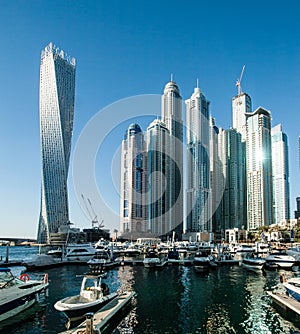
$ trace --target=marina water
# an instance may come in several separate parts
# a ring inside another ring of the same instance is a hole
[[[148,270],[141,265],[117,267],[108,272],[106,281],[112,291],[123,290],[134,290],[137,294],[132,309],[113,333],[136,333],[143,334],[176,333],[180,334],[195,333],[221,334],[232,333],[300,333],[296,326],[283,318],[272,306],[271,299],[266,292],[277,286],[279,282],[280,271],[254,272],[246,270],[239,266],[224,266],[213,268],[206,274],[195,272],[193,266],[184,266],[168,265],[159,270]],[[12,321],[0,324],[0,333],[57,333],[66,330],[66,319],[63,314],[56,311],[53,306],[56,301],[66,296],[78,294],[82,279],[81,275],[87,271],[88,267],[84,265],[75,266],[69,265],[63,267],[47,269],[50,283],[48,297],[39,305],[12,319]],[[34,257],[38,251],[37,247],[9,247],[9,260],[26,260]],[[12,267],[13,274],[19,275],[25,267]],[[6,247],[0,247],[0,255],[4,260],[6,255]],[[34,278],[39,272],[28,272],[29,276]]]

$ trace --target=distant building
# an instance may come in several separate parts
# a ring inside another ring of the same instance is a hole
[[[38,227],[37,240],[38,243],[50,243],[50,234],[57,233],[59,228],[69,225],[69,217],[67,183],[73,126],[75,86],[75,59],[68,56],[51,43],[42,51],[41,57],[40,72],[40,138],[42,166],[41,208]]]
[[[262,107],[259,107],[252,113],[247,114],[246,149],[246,166],[247,188],[247,225],[248,230],[255,230],[261,226],[267,226],[273,223],[273,199],[272,176],[272,158],[271,135],[271,113]]]
[[[144,135],[139,125],[133,122],[129,127],[122,142],[121,171],[121,187],[120,210],[120,230],[121,234],[125,234],[134,235],[134,240],[140,233],[148,232],[147,215],[147,172],[146,145],[144,139]]]
[[[277,224],[281,221],[290,219],[290,202],[289,179],[289,167],[288,144],[288,139],[286,134],[282,132],[282,128],[281,123],[271,129],[272,143],[272,164],[273,186],[274,215],[274,223]]]
[[[295,219],[300,219],[300,197],[297,197],[296,200],[297,210],[295,212]]]
[[[232,124],[233,128],[237,130],[241,135],[242,137],[242,141],[246,141],[246,114],[251,112],[252,110],[251,102],[251,98],[248,94],[244,93],[241,93],[233,98],[232,101]]]
[[[210,143],[209,102],[201,91],[197,86],[190,98],[185,101],[186,107],[186,127],[187,163],[187,180],[186,203],[187,225],[187,233],[208,232],[212,232],[211,217],[212,216],[211,201],[210,172]]]

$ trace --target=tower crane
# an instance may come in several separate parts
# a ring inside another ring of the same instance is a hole
[[[102,218],[100,223],[98,220],[97,215],[95,212],[91,202],[89,198],[86,199],[82,193],[81,195],[82,199],[85,206],[86,211],[88,215],[88,217],[91,221],[92,223],[92,227],[103,228],[104,226],[103,222],[104,220]]]
[[[245,67],[245,65],[244,65],[241,72],[240,77],[238,80],[237,78],[236,85],[238,88],[238,95],[241,95],[242,94],[241,83],[241,82],[243,75]]]

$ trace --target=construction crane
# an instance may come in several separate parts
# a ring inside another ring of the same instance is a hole
[[[103,221],[105,220],[101,219],[100,223],[98,220],[97,215],[95,212],[91,202],[89,198],[85,199],[84,195],[82,193],[81,195],[82,199],[85,206],[86,211],[88,215],[88,217],[91,221],[92,223],[92,227],[95,228],[95,227],[99,228],[103,228],[104,226]]]
[[[239,79],[237,79],[236,84],[236,85],[238,88],[238,95],[241,95],[242,94],[241,83],[241,82],[243,75],[245,67],[245,64],[242,69],[241,74]]]

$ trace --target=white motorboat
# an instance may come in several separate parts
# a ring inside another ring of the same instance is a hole
[[[243,253],[247,253],[251,252],[251,253],[255,251],[255,248],[253,246],[246,244],[240,244],[236,249],[236,253],[239,254]]]
[[[247,253],[242,260],[242,266],[246,268],[246,269],[250,269],[259,270],[263,269],[264,265],[265,265],[266,261],[264,258],[257,256],[254,255],[254,253]]]
[[[63,264],[62,260],[61,259],[48,254],[39,254],[33,259],[22,262],[22,266],[23,264],[27,269],[34,270],[44,269],[49,268],[56,267]]]
[[[110,264],[112,264],[113,260],[111,258],[110,253],[106,250],[97,250],[97,251],[94,257],[88,261],[87,262],[87,263],[92,270],[93,271],[99,270],[101,271],[102,269]]]
[[[296,260],[299,261],[300,261],[300,245],[297,245],[293,247],[287,249],[286,252],[287,254],[292,256],[295,257]]]
[[[29,308],[33,305],[40,300],[40,296],[44,295],[49,285],[48,280],[48,276],[49,275],[45,274],[42,280],[31,280],[28,274],[23,274],[18,278],[14,276],[9,268],[0,268],[0,321],[2,321],[15,316],[17,314]]]
[[[288,294],[299,302],[300,302],[300,277],[296,277],[288,279],[286,279],[285,274],[283,274],[280,276],[280,280],[283,285],[285,288]]]
[[[70,262],[86,262],[93,258],[96,255],[97,251],[91,244],[68,244],[65,250],[64,260]]]
[[[113,299],[119,295],[116,292],[110,293],[109,289],[106,283],[102,282],[102,275],[84,275],[81,286],[80,293],[77,295],[66,297],[56,302],[54,306],[57,311],[63,312],[71,320],[78,320],[84,317],[87,312],[96,312]]]
[[[277,265],[277,267],[286,268],[290,268],[296,263],[296,259],[292,256],[287,254],[284,252],[273,252],[275,253],[270,253],[266,258],[266,263],[267,267],[271,265]]]
[[[207,271],[210,265],[211,259],[209,254],[205,251],[199,251],[195,254],[193,262],[194,268],[197,272],[202,272]]]
[[[160,265],[161,265],[161,259],[159,257],[158,253],[154,250],[150,250],[145,256],[144,260],[143,261],[144,267],[148,268],[152,268],[157,266]]]

